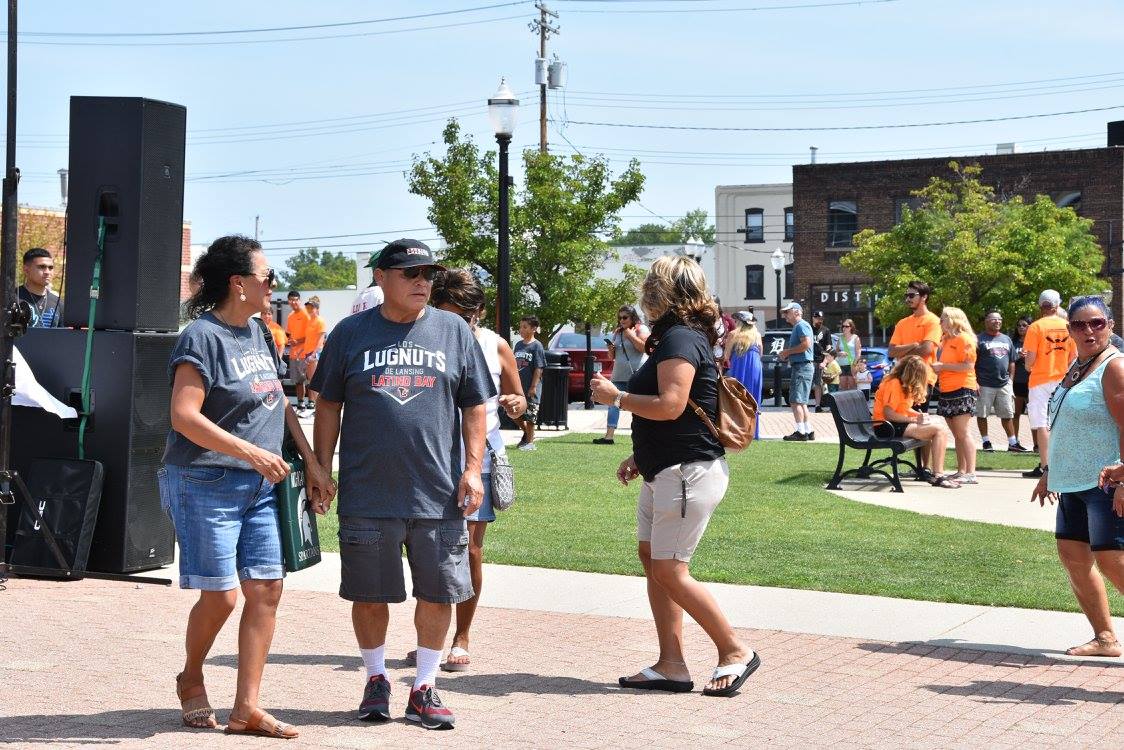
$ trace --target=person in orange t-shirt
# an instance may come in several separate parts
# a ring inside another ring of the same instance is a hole
[[[295,290],[288,292],[288,300],[291,310],[286,322],[286,328],[289,346],[289,376],[295,385],[296,399],[295,409],[299,410],[305,408],[304,400],[306,396],[305,384],[311,380],[307,375],[303,344],[305,339],[305,330],[308,320],[308,315],[302,307],[300,293]]]
[[[1076,344],[1069,335],[1066,320],[1057,312],[1062,300],[1060,294],[1056,290],[1046,289],[1039,296],[1040,318],[1029,326],[1024,337],[1022,354],[1029,375],[1027,411],[1031,427],[1035,434],[1040,457],[1039,464],[1035,469],[1023,473],[1024,477],[1039,478],[1043,475],[1048,451],[1049,434],[1047,416],[1049,401],[1055,389],[1065,375],[1076,356]]]
[[[974,440],[968,434],[969,425],[975,414],[979,393],[975,370],[977,340],[966,315],[962,309],[946,305],[941,312],[940,323],[944,335],[939,360],[932,366],[938,374],[938,414],[944,417],[954,437],[958,471],[950,478],[961,484],[978,484],[975,474],[976,452]]]
[[[317,365],[319,356],[324,344],[325,322],[320,316],[320,298],[314,295],[304,304],[308,315],[302,347],[308,383],[311,384]],[[316,395],[309,384],[306,410],[315,408],[315,399]]]
[[[931,395],[932,388],[937,380],[935,372],[932,368],[942,338],[939,318],[928,310],[927,304],[931,289],[928,284],[919,280],[909,282],[905,296],[905,300],[912,313],[897,323],[889,343],[889,355],[891,359],[900,359],[909,355],[916,355],[921,357],[928,367],[927,384],[927,393]],[[929,400],[927,398],[917,406],[921,412],[927,413]]]
[[[287,342],[287,336],[284,330],[275,322],[272,306],[261,313],[261,318],[268,328],[273,338],[275,348],[279,357],[284,352]]]
[[[934,486],[945,488],[958,488],[959,484],[943,474],[943,466],[947,443],[947,435],[942,426],[929,422],[927,416],[913,408],[928,397],[928,367],[922,358],[916,355],[907,355],[896,363],[892,371],[883,380],[876,393],[873,408],[873,419],[877,422],[884,422],[892,426],[896,437],[907,437],[930,441],[928,447],[920,451],[921,457],[933,470],[933,478],[929,480]]]

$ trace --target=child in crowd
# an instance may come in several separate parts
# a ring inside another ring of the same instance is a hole
[[[839,389],[840,377],[842,373],[842,369],[835,357],[831,352],[825,352],[822,367],[822,381],[828,393],[836,393]]]
[[[858,358],[852,366],[852,373],[858,390],[862,391],[867,400],[869,401],[873,378],[873,374],[868,368],[864,359]]]
[[[927,416],[912,408],[927,399],[928,369],[924,361],[918,355],[908,355],[897,362],[892,371],[883,380],[875,396],[873,414],[876,430],[879,422],[890,425],[895,437],[908,437],[929,441],[927,479],[935,486],[945,488],[959,488],[960,484],[942,474],[947,446],[947,435],[943,426],[928,422]],[[925,449],[921,449],[921,456],[925,458]]]
[[[541,379],[545,366],[545,351],[542,345],[535,337],[539,330],[539,319],[534,314],[521,317],[519,328],[520,340],[516,342],[513,350],[522,387],[527,400],[527,408],[519,420],[524,434],[518,445],[519,450],[530,451],[538,449],[534,441],[537,414],[541,396]]]

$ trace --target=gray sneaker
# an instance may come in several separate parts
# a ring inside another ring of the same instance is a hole
[[[376,675],[369,678],[364,690],[363,697],[358,712],[358,719],[366,721],[381,722],[390,720],[389,703],[391,688],[385,675]]]
[[[537,450],[537,445],[533,442],[528,443],[523,443],[519,444],[518,449],[522,451],[533,451]]]

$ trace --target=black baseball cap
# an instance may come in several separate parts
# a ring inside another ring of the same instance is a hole
[[[424,243],[416,240],[403,238],[387,244],[382,250],[378,257],[376,267],[380,269],[400,269],[423,266],[432,266],[443,268],[436,261],[431,249]]]
[[[823,318],[824,314],[822,310],[815,310],[813,313],[813,318]]]

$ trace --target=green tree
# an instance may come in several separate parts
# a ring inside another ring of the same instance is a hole
[[[531,313],[539,316],[546,339],[570,322],[604,323],[614,319],[617,306],[636,299],[642,270],[627,265],[622,276],[611,281],[594,276],[616,254],[601,237],[618,232],[620,210],[638,198],[645,180],[634,160],[620,176],[613,177],[604,158],[565,157],[528,150],[523,153],[525,185],[512,191],[510,217],[511,307],[514,325],[520,315]],[[442,261],[451,266],[474,267],[494,300],[498,250],[497,245],[498,169],[494,150],[481,154],[469,135],[464,137],[456,120],[451,120],[442,133],[447,152],[440,158],[429,155],[415,157],[409,180],[410,191],[431,201],[427,216],[448,245]]]
[[[913,192],[921,201],[916,211],[903,206],[901,223],[883,234],[867,228],[854,236],[855,250],[840,261],[845,268],[868,275],[878,299],[875,312],[882,321],[893,321],[909,313],[901,293],[911,279],[922,279],[934,288],[928,307],[937,313],[944,304],[962,308],[976,327],[988,310],[997,309],[1011,322],[1019,315],[1033,313],[1038,294],[1047,287],[1059,290],[1064,297],[1102,291],[1108,283],[1098,276],[1105,258],[1091,230],[1093,221],[1078,216],[1071,208],[1058,208],[1049,197],[1040,195],[1028,203],[1019,195],[1003,201],[996,198],[994,189],[980,181],[982,168],[976,165],[963,166],[951,161],[952,179],[932,177],[926,187]]]
[[[280,275],[280,285],[287,289],[306,290],[343,289],[356,284],[356,272],[355,261],[341,252],[322,252],[315,248],[307,248],[301,250],[286,261],[289,271],[282,271]]]
[[[690,211],[670,225],[654,223],[645,223],[626,231],[619,236],[611,240],[611,245],[622,246],[667,244],[682,244],[693,238],[697,238],[707,245],[713,244],[716,236],[715,226],[707,222],[708,212],[701,208]]]

